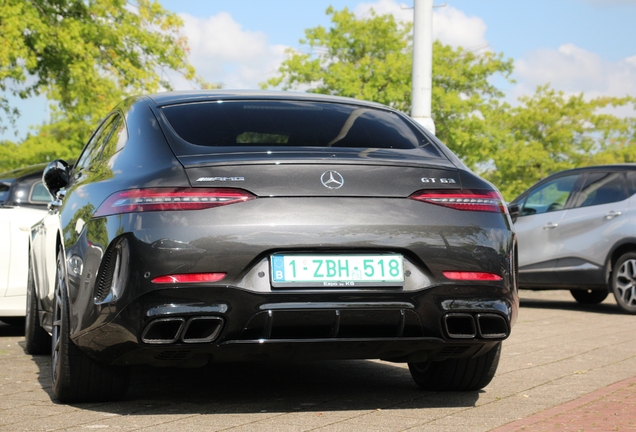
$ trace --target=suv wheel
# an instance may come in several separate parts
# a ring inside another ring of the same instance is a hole
[[[610,284],[613,293],[619,306],[625,311],[632,314],[636,314],[636,252],[630,252],[621,256],[617,261],[612,272]]]
[[[414,380],[421,389],[433,391],[475,391],[481,389],[490,383],[496,372],[500,356],[502,343],[498,342],[491,350],[486,353],[474,358],[451,359],[435,362],[409,363],[409,370]]]
[[[578,303],[585,304],[597,304],[602,302],[608,296],[609,292],[606,290],[590,290],[581,289],[579,290],[570,290],[571,294]]]

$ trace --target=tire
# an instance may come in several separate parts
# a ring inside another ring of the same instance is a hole
[[[422,389],[432,391],[474,391],[479,390],[489,384],[495,374],[499,361],[502,343],[498,342],[496,346],[486,353],[478,357],[473,358],[449,359],[437,362],[409,363],[409,370],[416,384]]]
[[[621,256],[614,265],[610,281],[610,286],[612,291],[619,306],[626,312],[632,314],[636,314],[636,253],[630,252]]]
[[[35,355],[44,354],[50,354],[51,346],[51,337],[40,325],[38,301],[35,291],[31,261],[29,258],[29,264],[27,286],[27,295],[26,316],[24,321],[25,335],[25,349],[27,354]]]
[[[70,337],[70,323],[69,302],[66,288],[65,267],[62,252],[58,253],[54,305],[54,318],[52,336],[51,362],[52,368],[52,389],[55,396],[60,402],[66,403],[110,401],[120,399],[127,391],[129,379],[129,369],[103,365],[95,361],[82,352],[72,341]]]
[[[583,289],[579,290],[570,290],[571,294],[578,303],[583,304],[598,304],[602,302],[609,295],[609,291],[601,289],[602,290],[588,290]]]

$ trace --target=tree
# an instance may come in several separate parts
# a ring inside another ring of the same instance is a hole
[[[346,8],[339,12],[330,6],[325,13],[331,16],[332,25],[328,30],[321,26],[305,30],[305,38],[299,42],[308,47],[308,52],[287,51],[288,56],[279,69],[279,75],[263,83],[262,87],[280,87],[285,90],[294,89],[305,89],[310,92],[344,96],[374,101],[408,112],[411,105],[411,78],[412,62],[411,23],[398,23],[392,15],[378,15],[372,10],[369,18],[358,18]],[[491,82],[491,78],[500,75],[507,79],[512,71],[512,61],[504,59],[502,54],[487,53],[479,54],[459,48],[455,49],[435,41],[433,53],[433,77],[432,116],[435,122],[438,136],[471,167],[488,158],[494,150],[493,144],[502,132],[491,125],[490,120],[501,108],[500,100],[504,95]]]
[[[509,131],[498,141],[496,151],[490,157],[494,168],[484,172],[485,177],[497,185],[507,199],[512,199],[532,184],[548,175],[565,169],[595,164],[636,161],[634,148],[636,125],[633,118],[622,118],[603,111],[609,107],[625,106],[633,100],[629,97],[620,98],[602,97],[586,100],[583,94],[566,97],[563,92],[554,90],[548,84],[537,88],[534,95],[521,97],[519,106],[507,108],[501,118],[500,130]]]
[[[497,185],[507,199],[511,199],[539,179],[562,169],[599,163],[636,162],[636,120],[608,114],[606,109],[633,103],[635,99],[602,97],[590,100],[582,94],[568,97],[546,85],[539,87],[534,95],[521,97],[515,107],[503,101],[504,94],[493,83],[493,78],[501,77],[509,81],[513,68],[512,61],[499,54],[489,52],[477,53],[459,47],[453,48],[435,40],[433,48],[433,75],[432,116],[436,126],[436,135],[470,167]],[[337,11],[330,7],[326,12],[331,18],[331,28],[318,27],[307,29],[300,43],[307,48],[306,53],[288,49],[286,59],[279,69],[279,75],[261,85],[372,100],[408,112],[411,104],[411,25],[397,22],[391,15],[376,15],[372,10],[369,18],[357,18],[347,9]]]
[[[5,142],[0,147],[0,155],[18,149],[22,155],[15,160],[31,160],[28,155],[40,156],[47,145],[56,153],[70,152],[76,156],[97,122],[118,102],[126,95],[172,88],[167,73],[177,73],[198,85],[206,85],[196,77],[194,69],[186,60],[188,48],[186,39],[180,35],[181,20],[152,0],[4,0],[0,12],[0,88],[3,93],[25,98],[44,93],[53,103],[52,124],[45,126],[19,146]],[[4,95],[0,100],[0,106],[9,122],[17,113]]]

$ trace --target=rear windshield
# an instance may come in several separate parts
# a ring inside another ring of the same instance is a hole
[[[4,202],[7,199],[11,184],[10,182],[0,182],[0,203]]]
[[[423,134],[395,113],[374,108],[332,103],[284,101],[225,101],[221,102],[194,103],[162,107],[162,111],[173,129],[184,141],[201,146],[228,146],[341,147],[391,149],[412,149],[424,146],[431,156],[441,157],[438,151]]]

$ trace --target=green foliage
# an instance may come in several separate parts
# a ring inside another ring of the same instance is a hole
[[[306,89],[310,92],[350,97],[379,102],[403,111],[410,111],[411,97],[412,47],[410,41],[411,25],[396,22],[392,15],[376,15],[372,10],[369,18],[358,19],[346,8],[338,12],[330,7],[326,13],[331,16],[332,25],[328,30],[321,26],[305,30],[305,38],[299,42],[308,47],[309,53],[287,50],[288,57],[279,68],[280,74],[264,83],[262,87],[280,87],[284,89]],[[439,137],[470,166],[474,166],[492,154],[494,138],[501,133],[489,123],[493,113],[501,110],[498,100],[504,96],[490,81],[496,74],[507,78],[512,71],[512,61],[492,53],[477,54],[460,48],[455,49],[435,41],[433,53],[433,81],[432,114]]]
[[[496,151],[489,157],[497,168],[483,173],[487,178],[499,187],[507,199],[512,199],[532,184],[548,175],[565,169],[601,163],[627,162],[635,156],[633,146],[635,134],[634,119],[618,117],[604,112],[608,107],[624,106],[630,103],[631,98],[616,98],[602,97],[586,101],[583,94],[566,97],[563,92],[556,91],[546,85],[538,87],[534,95],[521,97],[519,106],[504,110],[499,129],[510,132],[497,143]]]
[[[202,86],[207,84],[196,78],[194,69],[187,61],[187,41],[179,32],[182,24],[180,18],[162,8],[158,2],[150,0],[3,0],[0,15],[0,88],[4,94],[25,98],[44,93],[53,103],[52,124],[44,126],[17,148],[6,142],[0,146],[0,155],[17,150],[22,155],[16,155],[15,161],[39,162],[43,156],[57,157],[69,152],[76,156],[90,133],[102,117],[126,95],[171,88],[164,72],[172,70]],[[11,122],[16,112],[5,97],[1,97],[0,107]],[[2,159],[4,168],[15,166]]]
[[[546,85],[539,87],[534,95],[522,97],[515,107],[503,102],[503,94],[492,82],[496,76],[509,81],[514,64],[502,55],[489,52],[479,53],[448,46],[436,41],[433,48],[433,78],[432,115],[436,128],[436,135],[469,166],[496,184],[507,199],[511,199],[538,180],[563,169],[585,165],[636,161],[636,126],[634,118],[624,118],[606,113],[608,108],[625,106],[634,102],[632,98],[613,98],[605,97],[589,100],[582,94],[568,97]],[[326,13],[331,16],[331,28],[318,27],[307,29],[302,43],[308,52],[287,51],[288,58],[281,65],[278,76],[263,83],[262,87],[275,87],[351,97],[379,102],[409,112],[411,103],[411,62],[410,25],[399,23],[390,15],[377,15],[372,11],[368,18],[357,19],[347,8],[337,11],[330,7]]]
[[[405,96],[410,94],[411,56],[407,38],[412,26],[397,23],[391,14],[379,16],[372,12],[370,18],[359,20],[345,7],[341,12],[329,7],[326,12],[332,19],[333,26],[327,30],[321,26],[305,30],[305,39],[299,42],[308,46],[312,54],[297,52],[291,49],[287,50],[288,59],[283,62],[279,70],[281,74],[261,85],[279,87],[285,90],[309,86],[308,91],[316,93],[338,95],[379,102],[400,109],[407,109],[410,102]]]

